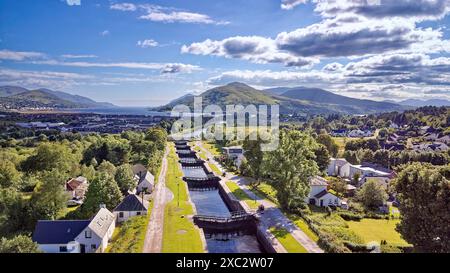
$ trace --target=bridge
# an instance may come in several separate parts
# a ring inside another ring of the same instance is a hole
[[[178,150],[189,150],[192,148],[188,145],[175,145],[175,148]]]
[[[232,214],[228,217],[215,216],[205,215],[195,215],[193,218],[194,223],[201,228],[207,229],[208,231],[214,230],[222,232],[227,232],[240,230],[251,229],[255,227],[256,217],[254,212],[249,213],[245,211],[238,211],[230,213]]]

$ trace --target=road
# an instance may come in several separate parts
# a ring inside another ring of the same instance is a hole
[[[155,187],[153,194],[153,207],[151,213],[150,219],[148,225],[144,243],[143,253],[161,253],[162,249],[162,241],[163,231],[164,217],[165,205],[172,200],[173,196],[172,192],[166,187],[165,182],[166,175],[167,169],[167,158],[169,151],[169,147],[166,147],[166,150],[162,162],[161,170],[158,178],[158,182]]]
[[[260,215],[260,219],[266,227],[271,227],[275,226],[284,228],[310,253],[323,253],[322,249],[291,221],[287,218],[277,206],[277,205],[273,203],[266,199],[260,197],[252,192],[249,188],[249,180],[244,177],[239,176],[226,172],[226,177],[224,178],[234,182],[252,199],[257,201],[259,204],[263,204],[265,208],[264,213]],[[213,155],[204,147],[200,141],[195,142],[205,153],[209,159],[210,164],[216,164],[221,170],[223,169],[216,161],[212,159]]]

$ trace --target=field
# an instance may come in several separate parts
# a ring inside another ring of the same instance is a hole
[[[400,235],[395,229],[396,224],[399,223],[399,220],[387,220],[367,219],[363,219],[359,222],[353,221],[349,221],[347,222],[350,229],[360,236],[364,241],[364,243],[367,243],[375,241],[379,243],[383,240],[386,240],[388,244],[396,245],[401,246],[406,246],[409,244],[402,239]]]
[[[166,178],[166,185],[172,192],[174,197],[172,201],[167,204],[165,209],[164,220],[163,239],[162,252],[167,253],[200,253],[204,252],[203,245],[199,231],[188,217],[188,215],[193,215],[193,209],[188,197],[187,187],[182,179],[182,173],[179,167],[178,158],[175,153],[173,145],[171,148],[168,158],[168,168]],[[177,203],[179,199],[179,208]],[[178,182],[179,184],[179,193],[178,190]]]

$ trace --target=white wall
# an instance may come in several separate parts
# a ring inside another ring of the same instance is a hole
[[[78,253],[80,252],[79,245],[77,244],[39,244],[39,249],[44,252],[47,253]],[[60,252],[60,247],[63,247],[61,246],[66,246],[67,248],[67,252]]]
[[[128,211],[123,211],[123,217],[119,217],[120,213],[120,211],[115,211],[113,212],[115,216],[118,223],[119,223],[123,222],[127,220],[131,217],[137,216],[137,213],[139,212],[135,211],[130,212]],[[141,215],[146,215],[147,213],[147,211],[140,211]]]

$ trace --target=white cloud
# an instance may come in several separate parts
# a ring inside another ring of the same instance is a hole
[[[77,5],[77,6],[81,5],[81,0],[66,0],[66,3],[70,6],[72,6]]]
[[[120,3],[116,4],[112,4],[110,7],[111,9],[123,11],[132,11],[143,10],[146,14],[142,15],[137,18],[147,20],[155,22],[172,23],[187,23],[208,24],[225,25],[230,23],[226,21],[217,21],[205,14],[181,10],[170,7],[166,7],[155,5],[149,4],[145,4],[137,5],[129,3]]]
[[[137,47],[138,46],[143,48],[154,47],[158,46],[158,42],[154,41],[156,40],[151,39],[148,39],[144,40],[141,41],[140,39],[137,43]]]
[[[98,56],[90,54],[81,55],[69,54],[64,54],[60,56],[63,58],[67,59],[71,59],[88,58],[97,58]]]
[[[101,34],[99,35],[104,36],[108,36],[110,34],[109,30],[105,30],[99,33]]]
[[[118,3],[116,4],[112,4],[110,7],[110,9],[124,11],[135,11],[137,8],[135,4],[129,3]]]
[[[32,62],[33,64],[44,65],[64,66],[73,67],[83,67],[87,68],[89,67],[112,68],[119,68],[138,69],[159,70],[163,73],[191,73],[191,72],[200,70],[202,69],[198,66],[188,64],[176,63],[154,63],[132,62],[106,63],[92,62],[64,62],[53,60],[46,61],[36,61]]]
[[[293,9],[295,7],[301,4],[305,4],[308,0],[282,0],[281,3],[281,8],[287,10]]]
[[[271,39],[257,36],[235,36],[219,41],[215,41],[208,39],[202,42],[192,44],[188,46],[184,44],[181,49],[181,53],[188,53],[198,55],[210,55],[247,60],[256,63],[264,64],[269,63],[281,63],[287,66],[309,67],[319,62],[318,60],[311,58],[303,58],[278,50],[275,41]]]
[[[44,58],[45,54],[37,52],[25,52],[6,50],[0,50],[0,60],[4,60],[21,61],[29,59],[33,59]]]

